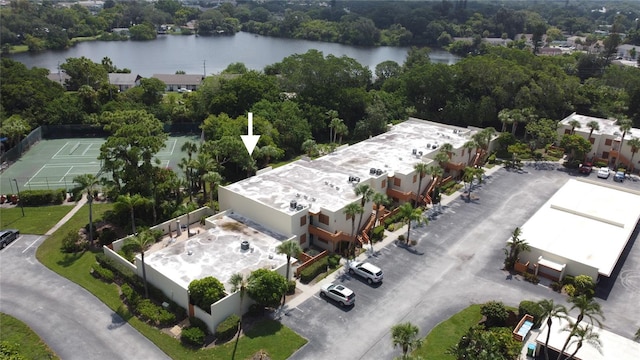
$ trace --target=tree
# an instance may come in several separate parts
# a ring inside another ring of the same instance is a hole
[[[309,157],[313,156],[313,154],[315,154],[317,150],[317,145],[315,140],[311,139],[307,139],[302,143],[302,147],[301,148],[307,155]]]
[[[524,251],[529,251],[530,247],[526,241],[526,240],[521,238],[522,233],[520,228],[516,227],[512,233],[511,238],[508,243],[508,248],[504,248],[504,252],[506,256],[504,264],[506,270],[513,270],[515,264],[518,259],[519,254]]]
[[[386,194],[380,192],[376,192],[372,197],[372,201],[375,205],[374,224],[370,229],[369,238],[372,239],[372,231],[377,225],[379,213],[381,206],[387,206],[390,202],[390,200]],[[371,249],[373,252],[373,241],[371,240]]]
[[[205,174],[202,178],[205,183],[209,183],[209,198],[210,206],[214,207],[213,206],[213,195],[216,185],[220,184],[221,183],[223,179],[221,175],[217,172],[213,171],[210,171]]]
[[[61,64],[60,67],[69,77],[65,82],[65,84],[69,90],[78,90],[83,85],[87,85],[96,90],[103,84],[108,83],[108,75],[106,70],[102,64],[98,64],[83,56],[79,58],[68,58],[65,63]]]
[[[194,280],[189,284],[188,289],[191,303],[210,313],[211,305],[225,297],[225,289],[223,284],[217,279],[211,276],[208,276],[201,279]]]
[[[248,280],[247,294],[260,305],[268,307],[277,307],[280,303],[280,301],[287,290],[288,286],[287,280],[281,275],[276,272],[265,269],[259,269],[252,272]]]
[[[229,283],[231,286],[231,291],[234,292],[239,291],[240,293],[239,315],[242,320],[243,314],[243,301],[246,294],[249,283],[247,277],[240,273],[235,273],[229,278]],[[238,336],[239,338],[239,333]]]
[[[422,184],[423,177],[427,174],[428,166],[425,162],[421,162],[414,165],[414,169],[418,177],[419,177],[418,182],[418,186],[416,194],[416,198],[415,205],[420,207],[421,203],[420,201],[422,192],[422,188],[421,184]]]
[[[551,329],[554,318],[561,319],[565,319],[567,315],[567,311],[566,307],[560,304],[556,304],[550,299],[544,299],[538,302],[538,304],[543,312],[540,314],[541,318],[547,318],[546,322],[547,326],[547,334],[545,342],[544,352],[546,360],[549,360],[548,348],[548,344],[550,339]]]
[[[509,314],[506,308],[502,302],[494,301],[490,301],[482,305],[481,310],[481,314],[487,318],[485,323],[487,327],[499,327],[504,325],[509,316]]]
[[[15,114],[9,117],[2,122],[0,126],[0,133],[8,138],[10,146],[13,146],[19,143],[22,137],[27,135],[31,131],[31,127],[28,122],[19,115]]]
[[[619,125],[619,128],[622,133],[621,138],[620,147],[619,151],[621,152],[624,144],[624,139],[626,135],[632,128],[632,121],[628,118],[624,116],[617,120],[617,125]]]
[[[342,122],[339,122],[336,126],[334,130],[334,138],[336,135],[339,136],[338,140],[338,144],[340,145],[342,141],[343,136],[345,136],[349,134],[349,130],[347,125]]]
[[[595,120],[590,120],[586,125],[590,130],[588,139],[590,140],[593,132],[596,131],[600,131],[599,122]]]
[[[632,153],[630,161],[632,169],[628,169],[631,171],[633,169],[634,165],[633,160],[635,155],[640,149],[640,138],[637,138],[633,137],[633,138],[627,141],[627,143],[631,148],[631,153]]]
[[[94,187],[98,184],[99,180],[92,174],[85,174],[83,175],[79,175],[73,178],[73,182],[78,184],[80,190],[86,192],[87,196],[87,201],[89,205],[89,242],[93,245],[93,222],[92,205],[94,198]]]
[[[468,165],[471,165],[471,159],[473,152],[473,150],[477,148],[478,146],[475,142],[474,140],[469,140],[464,143],[462,147],[468,154]]]
[[[582,159],[590,150],[591,152],[592,144],[588,140],[584,138],[579,135],[571,135],[565,134],[562,138],[560,144],[564,149],[569,151],[569,161],[576,159]]]
[[[150,203],[150,200],[138,194],[132,196],[129,194],[118,196],[114,205],[114,209],[118,212],[124,211],[128,211],[130,214],[132,234],[136,234],[135,217],[134,211],[136,207],[144,206]]]
[[[351,219],[352,227],[351,225],[352,231],[351,230],[352,239],[349,245],[349,251],[351,250],[351,246],[355,242],[357,235],[355,227],[355,218],[357,214],[362,214],[364,211],[363,207],[357,203],[350,203],[344,208],[343,212],[347,217]],[[342,242],[340,242],[339,252],[342,253]]]
[[[571,127],[571,129],[570,134],[573,135],[575,134],[575,129],[577,128],[581,128],[581,123],[577,120],[573,119],[575,120],[568,121],[570,122],[568,123]]]
[[[183,203],[179,205],[177,210],[174,212],[173,216],[181,216],[185,214],[187,215],[187,235],[191,237],[190,226],[190,213],[197,209],[197,205],[196,204],[191,202],[186,202],[188,203]]]
[[[343,122],[343,120],[338,117],[338,112],[334,110],[328,110],[326,113],[329,119],[329,124],[328,126],[330,131],[329,142],[335,142],[335,137],[334,133],[335,129],[338,125],[339,124]]]
[[[400,217],[404,223],[408,225],[407,237],[406,238],[406,243],[410,245],[410,237],[411,223],[415,221],[418,225],[424,221],[427,222],[427,220],[422,218],[422,212],[420,208],[415,208],[408,202],[400,206],[400,212],[399,210]]]
[[[423,340],[418,337],[419,332],[419,328],[411,323],[409,322],[394,325],[391,329],[392,340],[394,348],[399,346],[402,350],[402,358],[406,359],[409,352],[420,347],[422,344]]]
[[[149,230],[145,230],[134,236],[128,240],[128,244],[132,246],[135,251],[141,253],[141,262],[145,294],[145,298],[149,298],[148,289],[146,276],[145,263],[144,257],[146,249],[151,245],[155,243],[155,239],[153,235]]]
[[[604,320],[603,312],[599,303],[598,303],[592,298],[585,295],[581,295],[572,297],[568,300],[573,304],[569,310],[579,309],[579,313],[575,323],[569,325],[570,334],[567,338],[557,358],[557,360],[561,359],[573,336],[578,330],[580,324],[584,319],[585,317],[588,318],[591,325],[597,324],[600,328],[602,325],[601,320]]]
[[[277,246],[276,251],[278,254],[282,254],[286,255],[287,260],[287,264],[286,275],[285,277],[288,283],[290,276],[290,263],[291,257],[296,257],[303,251],[297,241],[289,240],[283,242]],[[286,291],[283,295],[282,306],[284,306],[286,299]]]
[[[558,122],[550,119],[543,118],[527,123],[526,128],[526,133],[531,135],[532,139],[530,143],[530,148],[534,149],[545,148],[547,145],[555,143],[557,140],[558,136],[557,132]]]
[[[282,158],[283,155],[284,157],[284,151],[274,145],[266,145],[266,146],[259,147],[257,156],[263,158],[265,162],[265,166],[268,166],[272,159],[276,160]]]
[[[579,326],[573,330],[570,336],[573,337],[572,343],[576,344],[576,348],[572,354],[565,359],[569,360],[574,358],[577,353],[582,347],[585,341],[597,349],[601,352],[602,343],[600,340],[598,333],[593,332],[593,326],[587,325],[583,327]]]
[[[359,218],[357,231],[359,231],[362,227],[362,221],[366,204],[371,200],[371,198],[375,192],[368,184],[359,184],[354,188],[355,195],[361,197],[360,204],[362,211]],[[369,217],[372,214],[370,210],[368,213]]]
[[[472,186],[474,180],[478,180],[478,184],[482,182],[482,177],[485,172],[484,169],[480,168],[472,167],[468,166],[464,169],[463,180],[464,182],[468,184],[468,191],[469,197],[471,196]]]

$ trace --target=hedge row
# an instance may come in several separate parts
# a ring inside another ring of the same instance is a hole
[[[139,301],[136,307],[135,306],[135,311],[139,316],[142,320],[148,321],[155,325],[166,325],[171,324],[175,322],[176,318],[174,314],[155,304],[151,300],[147,299],[142,299],[144,300]]]
[[[57,205],[62,204],[66,196],[66,191],[63,189],[58,189],[56,190],[27,190],[21,191],[20,196],[20,203],[25,206]]]
[[[216,327],[216,334],[215,332],[216,337],[220,342],[229,340],[237,333],[238,327],[238,323],[240,322],[240,318],[235,314],[228,316],[228,317]]]
[[[518,309],[518,317],[521,318],[526,314],[532,315],[534,322],[534,328],[538,328],[541,324],[542,318],[544,311],[541,307],[537,302],[526,300],[520,302]]]
[[[205,339],[205,333],[198,327],[192,327],[194,326],[182,329],[181,334],[181,341],[185,344],[200,347],[204,345]]]
[[[328,257],[325,257],[307,267],[300,272],[300,281],[305,284],[306,284],[313,280],[317,276],[327,270],[328,262]]]
[[[93,263],[95,264],[92,264],[92,274],[96,277],[101,279],[107,282],[113,282],[115,277],[113,271],[104,267],[97,263]]]

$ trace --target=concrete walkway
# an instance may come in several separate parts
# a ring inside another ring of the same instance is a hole
[[[87,200],[86,193],[76,204],[71,211],[70,211],[57,223],[48,231],[44,235],[49,236],[51,235],[56,231],[63,225],[82,208],[83,205],[87,203]]]
[[[282,311],[286,312],[291,309],[295,308],[311,297],[319,293],[322,285],[333,283],[337,278],[345,273],[347,260],[342,257],[341,262],[342,266],[322,280],[312,284],[304,284],[298,281],[296,285],[297,289],[302,291],[301,293],[287,301]],[[408,226],[406,225],[392,232],[385,230],[385,235],[382,241],[374,244],[374,251],[376,252],[392,244],[397,240],[398,236],[406,234]],[[464,187],[451,195],[441,194],[441,206],[445,206],[454,200],[458,198],[465,192],[466,188]],[[366,250],[356,257],[356,261],[365,261],[376,254],[372,253],[368,245],[366,245]],[[490,176],[502,167],[497,165],[489,169],[485,168],[485,172],[484,176]]]

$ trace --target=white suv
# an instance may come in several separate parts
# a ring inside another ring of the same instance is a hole
[[[348,269],[350,274],[356,274],[360,276],[365,279],[369,284],[382,282],[383,278],[383,273],[381,269],[370,263],[366,262],[352,261],[348,263]]]
[[[350,289],[342,285],[338,284],[328,284],[321,287],[320,296],[324,298],[330,298],[340,303],[342,307],[352,305],[355,303],[355,293]]]

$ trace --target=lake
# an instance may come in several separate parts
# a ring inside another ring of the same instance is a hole
[[[127,68],[145,78],[157,73],[172,74],[179,70],[189,74],[202,73],[208,75],[221,72],[231,63],[242,62],[248,69],[263,70],[265,66],[279,62],[287,56],[306,53],[309,49],[317,49],[325,55],[347,56],[370,68],[373,72],[379,63],[389,60],[402,64],[405,60],[409,47],[358,47],[332,43],[270,37],[241,32],[233,36],[205,37],[170,35],[162,35],[152,41],[92,41],[79,43],[67,50],[15,54],[10,57],[23,63],[28,67],[39,67],[48,69],[53,73],[57,72],[58,65],[65,62],[67,58],[78,58],[84,56],[99,64],[104,56],[109,57],[117,68]],[[430,56],[433,62],[453,64],[461,58],[442,50],[432,50]]]

